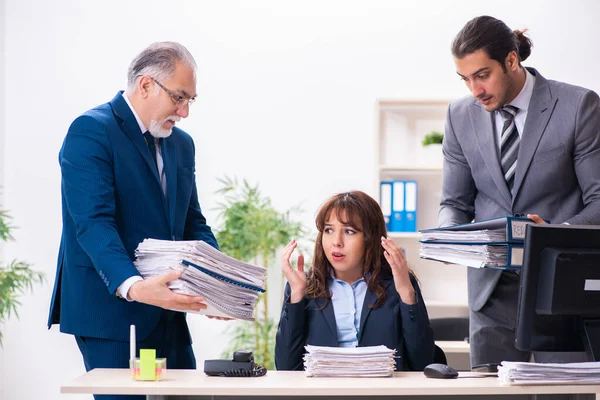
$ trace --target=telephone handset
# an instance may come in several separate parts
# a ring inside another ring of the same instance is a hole
[[[253,354],[251,351],[243,350],[236,350],[233,355],[233,360],[205,360],[204,365],[204,371],[206,375],[213,376],[242,377],[257,377],[265,375],[267,372],[266,368],[255,364]]]

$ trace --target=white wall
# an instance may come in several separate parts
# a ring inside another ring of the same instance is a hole
[[[0,155],[4,154],[5,129],[6,125],[5,118],[5,81],[4,77],[5,63],[5,14],[5,9],[4,0],[0,0]],[[2,161],[0,161],[0,209],[4,209],[4,191],[3,187],[4,181],[4,172],[5,168],[4,163],[4,157],[2,157]],[[0,263],[2,262],[4,254],[4,244],[0,242]]]
[[[356,188],[372,193],[375,186],[373,166],[373,106],[376,98],[449,99],[468,94],[456,75],[449,49],[451,39],[467,20],[482,13],[497,16],[513,28],[528,27],[535,45],[528,65],[536,66],[545,76],[600,90],[598,38],[600,5],[597,1],[508,1],[497,3],[468,0],[451,2],[345,1],[202,1],[110,0],[87,2],[72,0],[4,0],[4,52],[0,52],[0,72],[5,66],[6,88],[0,91],[0,120],[7,119],[0,127],[0,135],[4,130],[5,201],[20,229],[16,233],[17,242],[6,248],[7,256],[26,259],[47,274],[48,282],[22,301],[20,320],[12,319],[2,327],[5,336],[0,365],[0,399],[60,398],[58,386],[85,371],[73,338],[45,328],[60,234],[60,182],[57,154],[68,125],[81,112],[109,99],[124,85],[127,66],[134,55],[151,41],[176,40],[186,44],[199,63],[199,99],[193,107],[191,117],[180,125],[196,139],[199,197],[210,222],[215,220],[217,177],[232,173],[258,183],[282,211],[300,202],[307,211],[303,218],[310,227],[317,205],[334,192]],[[220,331],[228,324],[190,316],[198,361],[218,356],[226,341]]]

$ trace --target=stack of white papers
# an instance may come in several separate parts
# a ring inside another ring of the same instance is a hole
[[[506,245],[470,244],[448,243],[422,242],[420,246],[420,257],[433,260],[468,266],[468,267],[481,268],[485,267],[507,269],[507,259],[512,261],[511,265],[520,267],[522,263],[522,248],[516,248]],[[511,254],[507,254],[510,250]]]
[[[502,383],[508,385],[569,384],[600,384],[600,362],[568,363],[543,363],[511,362],[503,361],[498,368],[498,376]]]
[[[173,241],[150,239],[145,239],[135,251],[136,259],[133,263],[144,278],[165,274],[173,270],[182,271],[180,278],[169,283],[169,288],[178,293],[204,297],[209,308],[200,311],[200,314],[248,320],[254,320],[254,311],[259,293],[264,291],[266,275],[266,268],[243,262],[224,254],[202,241]]]
[[[491,268],[507,270],[518,270],[523,266],[524,242],[527,225],[533,223],[529,218],[506,216],[492,219],[469,223],[437,228],[421,230],[420,243],[421,241],[420,256],[423,258],[477,268]]]
[[[308,351],[304,356],[304,362],[305,374],[310,377],[387,377],[392,376],[396,364],[394,358],[395,350],[391,350],[384,346],[374,346],[350,348],[316,346],[308,345],[304,348]]]

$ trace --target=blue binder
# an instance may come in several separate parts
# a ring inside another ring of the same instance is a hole
[[[497,262],[501,265],[477,265],[476,259],[467,260],[463,257],[463,265],[474,267],[482,267],[498,269],[518,270],[522,267],[524,250],[524,242],[527,224],[534,223],[530,219],[518,216],[504,216],[496,218],[470,223],[446,227],[422,230],[421,240],[423,253],[424,245],[431,249],[432,244],[456,246],[457,250],[466,246],[481,246],[482,251],[502,247],[501,251],[506,251],[506,258],[504,264]],[[431,259],[453,263],[457,263],[453,254],[449,253]],[[464,235],[471,232],[468,240]],[[482,231],[476,233],[473,231]]]
[[[450,245],[467,246],[480,246],[485,249],[490,248],[499,248],[496,250],[506,251],[505,263],[502,265],[483,265],[479,264],[459,263],[462,265],[466,265],[470,267],[481,268],[485,268],[505,270],[520,270],[523,263],[524,247],[523,243],[493,242],[462,242],[431,240],[433,241],[420,241],[424,244],[435,244],[442,245],[446,244]],[[451,256],[445,257],[425,257],[421,256],[421,258],[456,264],[457,262]]]
[[[386,231],[392,231],[392,226],[391,222],[392,216],[392,209],[393,189],[391,181],[382,181],[380,185],[380,204],[384,217],[386,224]]]
[[[470,223],[438,228],[421,230],[420,232],[426,232],[443,231],[456,232],[482,230],[488,230],[505,229],[506,235],[506,242],[511,243],[524,243],[526,229],[526,225],[534,222],[528,218],[522,217],[504,216],[496,218]],[[546,222],[551,223],[547,219]]]
[[[411,181],[405,181],[404,186],[404,204],[405,216],[404,231],[409,232],[417,232],[417,182],[413,180]]]
[[[380,196],[381,206],[386,223],[386,229],[390,232],[417,232],[417,182],[413,180],[395,180],[393,181],[382,181],[380,185]]]
[[[394,181],[392,185],[393,200],[392,203],[392,212],[391,231],[396,232],[402,232],[406,231],[406,227],[405,202],[404,181]]]

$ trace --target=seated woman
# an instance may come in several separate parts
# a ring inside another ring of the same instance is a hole
[[[285,288],[281,317],[276,337],[275,362],[278,370],[302,370],[306,344],[335,347],[354,347],[384,345],[391,349],[396,349],[396,370],[421,370],[433,361],[434,343],[426,308],[416,279],[409,267],[401,249],[387,236],[384,218],[380,207],[376,201],[363,192],[354,191],[335,195],[322,205],[316,218],[318,231],[312,268],[305,274],[303,255],[298,255],[298,268],[294,269],[290,263],[290,256],[298,244],[292,239],[283,251],[282,270],[288,282]]]

